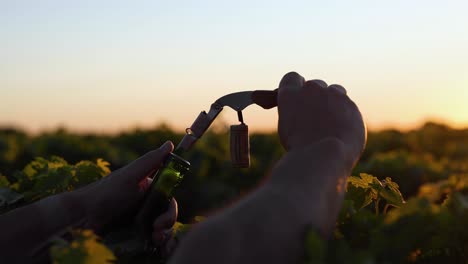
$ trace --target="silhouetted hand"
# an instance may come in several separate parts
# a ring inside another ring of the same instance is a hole
[[[353,166],[357,161],[365,145],[366,139],[366,128],[359,110],[355,103],[346,95],[346,91],[341,85],[332,85],[328,86],[324,81],[318,80],[305,81],[303,77],[297,73],[291,72],[285,75],[280,82],[278,96],[278,106],[279,116],[278,131],[282,144],[288,151],[299,148],[303,148],[311,144],[326,139],[334,138],[343,143],[348,166]]]
[[[152,175],[161,165],[164,159],[173,149],[173,144],[168,141],[158,149],[151,151],[124,167],[113,172],[104,178],[88,186],[74,192],[75,199],[82,207],[85,212],[88,227],[93,229],[99,231],[117,221],[121,222],[122,218],[133,218],[141,205],[145,192],[150,185],[151,179],[146,176]],[[168,209],[165,213],[159,216],[154,220],[152,237],[156,245],[160,245],[168,240],[172,234],[171,229],[177,218],[177,202],[173,198]]]

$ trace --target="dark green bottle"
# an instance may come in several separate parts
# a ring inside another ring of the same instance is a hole
[[[157,171],[153,179],[153,181],[146,195],[145,200],[137,216],[137,224],[143,238],[151,243],[151,237],[153,230],[152,226],[156,217],[167,211],[170,202],[173,196],[173,192],[182,180],[185,175],[189,170],[190,166],[189,162],[174,153],[170,153],[165,160],[162,167]]]

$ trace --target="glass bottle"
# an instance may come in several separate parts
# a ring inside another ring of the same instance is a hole
[[[143,238],[144,238],[151,243],[151,237],[153,230],[152,226],[155,218],[167,211],[170,202],[173,196],[173,192],[188,172],[190,167],[190,163],[176,154],[170,153],[165,160],[162,167],[158,170],[153,178],[153,181],[148,190],[143,204],[137,216],[137,224]]]

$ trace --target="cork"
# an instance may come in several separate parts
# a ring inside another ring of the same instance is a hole
[[[248,168],[250,165],[250,148],[248,130],[248,125],[242,123],[238,125],[232,125],[230,128],[230,145],[231,159],[233,167],[242,168]]]

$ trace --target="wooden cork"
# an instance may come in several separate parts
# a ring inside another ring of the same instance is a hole
[[[242,168],[248,168],[250,165],[250,150],[248,130],[248,125],[242,123],[238,125],[231,125],[230,130],[230,147],[231,159],[233,167]]]

